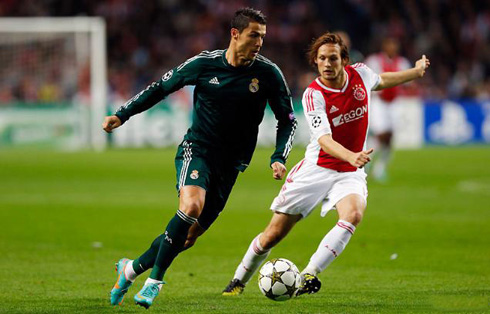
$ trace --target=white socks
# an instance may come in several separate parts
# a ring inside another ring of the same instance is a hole
[[[129,260],[131,261],[127,263],[125,268],[124,269],[124,274],[126,278],[132,282],[136,279],[138,275],[137,275],[132,266],[133,260]],[[160,291],[163,285],[162,281],[156,280],[151,278],[147,278],[149,279],[146,279],[145,284],[152,283],[158,284]]]
[[[162,289],[163,283],[162,281],[157,280],[150,278],[148,278],[147,280],[146,278],[145,285],[151,283],[157,284],[160,291]]]
[[[246,284],[257,270],[264,260],[269,256],[270,250],[264,250],[261,246],[259,242],[259,238],[262,233],[254,238],[241,262],[238,266],[234,275],[234,279],[238,279],[244,284]]]
[[[124,274],[127,279],[132,282],[135,280],[138,275],[135,272],[132,266],[133,260],[130,260],[126,265],[126,266],[124,269]]]
[[[355,231],[356,227],[347,221],[339,220],[336,226],[329,231],[322,240],[315,253],[311,256],[309,264],[301,273],[309,273],[316,275],[324,270],[344,249]]]

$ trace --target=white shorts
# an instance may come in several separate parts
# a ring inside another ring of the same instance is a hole
[[[388,132],[393,132],[394,120],[393,105],[390,103],[384,101],[378,97],[372,97],[370,108],[370,116],[369,127],[372,134],[376,135]]]
[[[322,201],[321,217],[325,216],[329,210],[335,209],[338,202],[349,194],[358,194],[366,201],[368,196],[365,170],[359,169],[354,172],[340,172],[322,167],[303,159],[290,171],[282,188],[278,195],[274,200],[271,206],[272,211],[295,215],[300,214],[304,217],[308,216],[317,205]]]

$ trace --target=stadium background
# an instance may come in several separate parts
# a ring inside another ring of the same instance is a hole
[[[396,129],[395,143],[397,147],[419,147],[426,143],[459,144],[475,142],[490,143],[490,81],[489,6],[487,1],[265,1],[239,1],[231,6],[225,1],[146,1],[142,4],[137,1],[5,1],[0,2],[0,15],[7,17],[23,17],[100,16],[106,21],[107,37],[107,52],[108,112],[114,110],[168,70],[201,51],[226,48],[229,38],[229,20],[236,8],[250,4],[266,12],[269,21],[268,32],[262,52],[280,66],[291,87],[298,115],[301,119],[299,97],[314,75],[305,58],[305,50],[312,39],[327,30],[347,32],[351,38],[351,54],[355,62],[370,54],[379,51],[381,40],[388,36],[396,38],[401,42],[401,54],[414,63],[423,53],[431,57],[431,69],[424,78],[406,90],[405,94],[417,103],[400,107],[400,128]],[[4,118],[0,126],[0,146],[32,145],[71,148],[80,148],[87,144],[93,122],[86,128],[67,118],[63,125],[59,120],[47,126],[39,121],[27,127],[14,118],[8,119],[12,113],[4,109],[21,104],[24,109],[57,108],[63,110],[70,106],[90,107],[90,76],[89,57],[76,69],[70,67],[73,54],[65,57],[53,39],[44,44],[27,40],[13,48],[0,50],[0,109]],[[118,146],[167,146],[178,143],[187,124],[174,122],[186,120],[191,104],[192,89],[187,87],[150,112],[132,120],[125,129],[115,134],[113,141]],[[308,140],[308,133],[300,130],[297,140],[304,145]],[[261,134],[260,144],[270,145],[274,140],[266,134]],[[265,124],[268,128],[273,123],[271,115],[267,115]],[[35,115],[39,112],[26,110],[26,115]],[[75,135],[81,132],[88,133],[77,139]]]
[[[301,112],[297,101],[313,74],[303,57],[310,40],[327,30],[344,30],[351,36],[352,54],[359,58],[378,51],[381,39],[392,35],[401,41],[401,54],[413,62],[423,53],[431,58],[431,67],[424,78],[407,91],[407,110],[402,108],[395,155],[390,170],[391,180],[385,185],[369,182],[369,205],[367,217],[346,251],[321,277],[325,288],[317,295],[279,305],[264,299],[252,283],[244,296],[236,300],[222,299],[218,294],[227,282],[250,239],[262,229],[270,215],[266,209],[282,183],[271,181],[267,161],[274,135],[261,131],[261,145],[250,169],[242,175],[218,224],[183,258],[179,258],[168,274],[169,285],[154,311],[181,312],[305,313],[428,312],[443,311],[488,312],[490,251],[489,247],[490,155],[490,12],[488,1],[425,0],[399,1],[374,0],[320,1],[222,1],[120,1],[1,0],[0,17],[57,17],[96,16],[105,19],[107,31],[107,51],[108,113],[171,68],[204,49],[226,48],[229,40],[229,19],[237,8],[248,5],[263,10],[268,17],[267,35],[262,53],[281,67],[292,89],[299,117]],[[77,117],[69,108],[90,106],[88,63],[68,78],[64,67],[47,59],[62,60],[54,48],[43,54],[43,44],[22,44],[12,51],[0,45],[0,226],[3,231],[0,240],[0,313],[109,312],[106,296],[115,278],[109,265],[123,255],[136,256],[162,227],[175,210],[173,148],[185,132],[193,89],[184,89],[149,112],[131,120],[108,141],[115,147],[141,147],[145,149],[111,149],[96,154],[83,141],[74,146]],[[314,215],[303,223],[273,253],[271,257],[287,257],[303,268],[325,231],[334,223],[334,215],[321,220]],[[300,131],[288,167],[301,158],[308,135],[300,122]],[[52,112],[65,110],[69,114],[48,122],[38,114],[45,110]],[[18,60],[13,68],[4,63],[13,56]],[[124,313],[136,310],[131,304],[124,304]],[[271,129],[273,121],[266,117],[265,127]],[[89,133],[101,131],[92,127]]]

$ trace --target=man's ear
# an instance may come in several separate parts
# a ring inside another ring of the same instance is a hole
[[[231,38],[233,38],[233,39],[237,40],[240,33],[238,29],[234,28],[231,28],[230,35],[231,33]]]

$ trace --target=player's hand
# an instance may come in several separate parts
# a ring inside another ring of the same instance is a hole
[[[108,133],[112,133],[112,130],[120,126],[121,125],[121,121],[117,116],[113,115],[111,116],[109,116],[105,117],[105,119],[102,125],[103,129]]]
[[[276,161],[271,166],[271,167],[273,171],[273,178],[277,180],[279,180],[283,179],[287,171],[287,170],[284,164],[281,163]]]
[[[423,77],[425,73],[425,71],[430,65],[430,60],[424,55],[422,55],[422,58],[417,61],[415,65],[415,67],[418,72],[419,77]]]
[[[348,162],[353,166],[359,168],[360,168],[364,167],[367,163],[371,161],[370,154],[375,150],[372,148],[366,151],[362,151],[358,153],[354,153],[352,156],[350,161]]]

